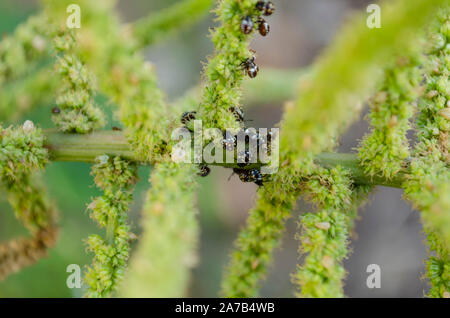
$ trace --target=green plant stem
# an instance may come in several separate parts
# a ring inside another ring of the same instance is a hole
[[[133,23],[132,27],[132,31],[136,41],[140,47],[148,46],[161,39],[166,38],[168,34],[173,33],[186,27],[197,21],[206,15],[214,2],[213,0],[184,0],[173,5],[154,14],[153,13]]]
[[[119,131],[100,131],[84,135],[78,134],[68,134],[57,132],[54,130],[45,130],[46,140],[45,145],[49,152],[52,161],[72,161],[94,163],[96,157],[100,155],[107,154],[111,156],[120,156],[127,160],[140,162],[140,159],[131,148],[124,134]],[[316,162],[326,168],[331,168],[339,165],[350,171],[353,181],[358,184],[379,185],[399,188],[404,181],[408,172],[408,168],[403,168],[397,175],[390,179],[379,176],[371,177],[367,175],[359,164],[356,154],[334,153],[321,153],[314,158]],[[230,167],[234,167],[233,164],[219,163],[214,165]],[[144,164],[154,164],[157,162],[141,162]]]
[[[261,103],[266,104],[286,101],[295,97],[299,88],[304,80],[311,76],[312,72],[309,68],[305,69],[286,69],[262,68],[257,77],[253,79],[246,79],[243,84],[245,108],[250,104],[256,104]]]
[[[171,162],[156,164],[152,171],[150,182],[152,186],[148,192],[143,208],[141,221],[143,232],[140,236],[140,242],[131,260],[127,276],[120,291],[119,297],[186,297],[191,270],[197,263],[197,251],[199,239],[199,227],[196,216],[198,212],[195,203],[197,183],[195,179],[196,167],[191,165],[181,165]]]

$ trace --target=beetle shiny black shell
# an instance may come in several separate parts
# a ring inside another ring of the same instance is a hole
[[[249,175],[249,170],[243,169],[233,168],[233,172],[236,173],[241,181],[242,182],[251,182],[250,173]]]
[[[243,121],[244,119],[244,114],[241,108],[237,106],[235,107],[230,107],[229,110],[231,111],[238,121]]]
[[[251,65],[247,70],[247,73],[250,78],[252,78],[256,77],[259,71],[259,67],[255,64]]]
[[[262,186],[263,184],[263,180],[262,175],[260,171],[256,169],[251,169],[249,173],[249,174],[251,181],[252,181],[259,186]]]
[[[239,178],[242,182],[253,182],[259,186],[263,186],[263,178],[261,172],[257,169],[250,169],[250,170],[234,168],[233,171],[234,173],[238,174]]]
[[[250,34],[253,30],[253,22],[250,16],[248,16],[243,19],[242,19],[240,27],[242,32],[245,34]]]
[[[180,122],[185,125],[186,124],[190,121],[195,119],[196,118],[195,113],[196,115],[196,111],[192,111],[190,112],[186,112],[182,114]]]
[[[258,1],[256,4],[256,8],[260,11],[261,11],[263,15],[268,16],[274,13],[275,9],[275,8],[274,4],[270,1]]]
[[[266,36],[270,31],[270,26],[265,20],[261,18],[259,21],[258,29],[260,34],[263,36]]]
[[[205,177],[209,175],[211,170],[207,165],[200,165],[199,168],[199,172],[196,174],[202,177]]]
[[[51,111],[53,114],[59,114],[61,113],[61,109],[58,107],[53,107]]]
[[[247,75],[251,78],[252,78],[256,77],[259,71],[259,68],[255,62],[255,57],[250,57],[252,58],[249,58],[240,64],[245,68]]]
[[[242,171],[238,174],[239,178],[242,182],[251,182],[251,180],[250,176],[248,172],[248,170],[244,170]]]

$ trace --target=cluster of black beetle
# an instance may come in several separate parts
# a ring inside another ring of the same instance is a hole
[[[245,167],[251,164],[254,155],[248,149],[237,154],[238,163],[237,164],[239,168],[233,168],[233,173],[237,174],[242,182],[253,182],[259,186],[263,186],[263,177],[259,169],[245,169]],[[270,31],[270,25],[260,16],[256,17],[247,16],[242,19],[240,27],[243,34],[249,34],[253,31],[255,23],[257,24],[259,33],[265,37]],[[256,77],[260,69],[255,62],[255,56],[247,59],[241,63],[241,67],[243,67],[247,75],[251,78]],[[267,16],[271,15],[275,10],[274,4],[270,1],[265,0],[256,2],[256,8],[262,15]],[[258,148],[262,144],[268,146],[272,136],[269,132],[267,136],[261,136],[257,133],[250,134],[247,128],[245,132],[247,140],[256,140]],[[224,135],[223,145],[226,150],[230,151],[234,150],[237,145],[237,136]],[[242,110],[239,106],[229,107],[229,111],[233,113],[237,121],[244,122],[244,114]],[[196,111],[182,113],[181,119],[181,123],[186,126],[188,122],[196,119]],[[210,172],[210,168],[204,164],[200,164],[198,176],[206,177]]]
[[[242,65],[246,71],[248,76],[252,78],[256,77],[259,71],[259,68],[255,62],[255,56],[249,58],[240,64]],[[265,0],[267,1],[259,1],[256,3],[256,7],[264,16],[268,16],[272,14],[275,10],[274,4],[272,2]],[[240,27],[242,32],[245,34],[249,34],[253,31],[254,27],[254,17],[247,16],[242,19]],[[255,21],[258,26],[258,31],[262,36],[266,36],[270,32],[270,27],[268,23],[260,16],[258,16]]]
[[[259,169],[255,168],[248,169],[247,166],[251,165],[254,160],[254,153],[248,149],[237,153],[237,164],[238,168],[233,168],[233,173],[237,174],[242,182],[253,182],[259,186],[263,186],[263,177]],[[266,147],[270,150],[270,144],[273,137],[271,132],[261,136],[257,131],[252,131],[248,128],[244,130],[245,142],[255,145],[258,148]],[[233,151],[236,149],[238,141],[238,135],[229,134],[225,131],[223,138],[223,146],[226,151]],[[190,121],[195,120],[196,111],[194,111],[183,113],[180,120],[186,129],[190,129],[186,126]],[[243,122],[244,120],[243,113],[241,109],[237,107],[231,107],[230,109],[236,117],[238,121]],[[199,176],[206,177],[210,172],[210,168],[205,164],[200,164],[198,174]]]
[[[275,10],[273,3],[269,1],[258,1],[256,4],[256,8],[265,16],[272,15]],[[249,34],[253,31],[254,25],[253,20],[251,16],[246,16],[241,22],[241,29],[244,34]],[[258,26],[258,31],[262,36],[266,36],[270,31],[270,27],[268,23],[260,16],[256,18],[256,23]]]

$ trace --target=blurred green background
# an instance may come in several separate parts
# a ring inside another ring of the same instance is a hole
[[[349,274],[345,289],[347,295],[351,297],[421,297],[426,284],[420,278],[426,251],[422,243],[421,228],[417,212],[411,210],[409,205],[401,200],[401,190],[380,187],[371,197],[371,204],[361,210],[362,219],[356,225],[357,238],[352,244],[353,253],[345,264]],[[0,297],[78,297],[82,295],[82,290],[66,288],[66,267],[70,264],[77,264],[82,267],[89,263],[92,256],[86,253],[83,241],[88,235],[99,231],[87,214],[86,207],[91,198],[99,194],[90,175],[90,166],[82,163],[50,163],[45,172],[45,177],[51,196],[56,202],[60,211],[60,238],[56,247],[51,250],[49,257],[0,283]],[[354,9],[364,10],[366,5],[375,1],[359,0],[275,0],[277,12],[270,20],[271,32],[267,38],[256,37],[251,46],[258,52],[258,63],[263,73],[265,67],[280,68],[299,68],[309,65],[325,46],[329,43],[349,12]],[[189,292],[191,297],[214,297],[218,295],[222,272],[232,248],[233,242],[239,230],[244,224],[248,210],[253,204],[256,188],[254,184],[243,184],[235,177],[227,181],[231,171],[215,167],[210,176],[201,180],[198,203],[201,228],[201,239],[199,263],[194,272]],[[145,55],[156,65],[161,87],[166,91],[169,100],[173,100],[200,81],[202,64],[213,49],[208,37],[208,28],[214,24],[212,14],[194,26],[146,50]],[[295,212],[287,225],[288,229],[281,249],[277,251],[274,264],[262,291],[262,296],[293,297],[290,275],[299,261],[294,235],[299,212]],[[24,19],[38,9],[34,0],[0,0],[0,34],[11,32]],[[175,0],[121,0],[117,5],[124,22],[131,21],[147,13],[169,6]],[[272,127],[281,117],[281,103],[277,104],[247,105],[247,117],[252,119],[254,127]],[[16,220],[4,197],[0,194],[0,241],[4,241],[27,233]],[[135,201],[129,216],[135,233],[139,233],[139,213],[145,191],[148,187],[149,167],[140,167],[140,179],[135,192]],[[341,141],[340,151],[350,152],[367,130],[367,123],[363,119],[353,125]],[[53,127],[49,115],[52,105],[42,105],[20,120],[31,119],[43,128]],[[382,289],[367,289],[366,284],[366,266],[373,263],[380,264],[382,271]],[[300,202],[298,211],[307,211],[312,208]],[[104,106],[107,98],[99,96],[97,101]],[[109,127],[115,125],[111,112],[107,110],[110,116]]]

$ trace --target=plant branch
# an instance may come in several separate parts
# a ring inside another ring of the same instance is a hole
[[[246,79],[243,84],[244,92],[244,101],[247,107],[251,104],[266,104],[282,102],[295,98],[298,90],[302,82],[310,77],[313,72],[312,68],[292,69],[262,68],[257,77],[253,79]]]
[[[84,135],[60,133],[55,130],[46,130],[46,147],[49,151],[50,157],[53,161],[70,161],[94,163],[97,156],[107,154],[111,156],[120,156],[125,159],[138,162],[142,161],[132,149],[125,136],[121,131],[100,131]],[[389,179],[378,176],[371,177],[366,174],[360,166],[356,154],[338,153],[321,153],[315,157],[315,161],[324,167],[329,168],[337,166],[342,166],[350,171],[353,181],[358,184],[379,185],[399,188],[405,180],[408,170],[404,167],[395,177]],[[234,164],[221,163],[211,164],[228,167],[234,167]],[[146,164],[153,164],[156,162],[140,162]]]
[[[178,30],[184,29],[191,24],[199,20],[208,13],[214,1],[210,0],[184,0],[173,5],[156,13],[152,13],[145,17],[133,23],[132,27],[133,33],[139,46],[144,47],[150,45],[159,40],[165,38],[168,34],[173,33]]]

